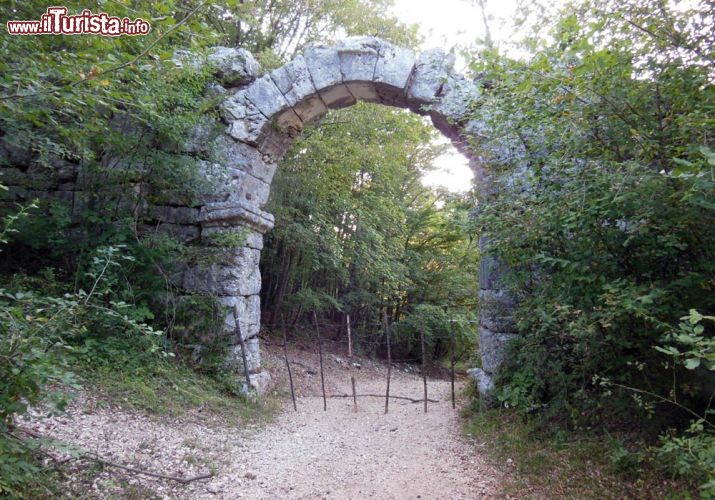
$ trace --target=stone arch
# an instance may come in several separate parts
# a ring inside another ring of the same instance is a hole
[[[467,157],[479,180],[483,178],[478,161],[468,150],[467,140],[474,125],[468,121],[470,107],[479,101],[478,85],[453,71],[454,57],[437,48],[420,54],[373,37],[350,37],[333,46],[313,45],[285,65],[251,81],[252,56],[243,50],[217,48],[209,58],[219,65],[217,74],[227,89],[220,89],[227,94],[219,109],[226,129],[209,147],[222,151],[219,167],[229,170],[229,174],[198,212],[194,221],[201,227],[201,240],[209,240],[218,234],[239,233],[246,235],[242,245],[222,249],[220,260],[207,267],[197,266],[187,269],[183,276],[182,285],[187,292],[212,293],[229,309],[225,321],[226,334],[233,337],[235,329],[234,310],[248,346],[248,365],[256,378],[255,385],[260,386],[266,377],[260,370],[260,353],[257,336],[260,329],[260,279],[259,262],[263,235],[273,227],[274,217],[261,209],[267,201],[276,165],[305,125],[320,119],[329,110],[351,106],[359,100],[404,108],[430,117],[435,127],[451,140],[458,150]],[[510,333],[492,333],[487,326],[494,328],[495,318],[487,317],[480,329],[483,344],[484,378],[488,382],[500,359],[501,348]],[[501,303],[506,301],[497,281],[488,277],[492,266],[482,264],[482,301],[490,294]],[[232,361],[242,363],[238,343],[234,342]],[[207,174],[219,169],[208,165]],[[509,330],[509,325],[500,324],[501,331]]]
[[[193,254],[201,255],[173,277],[187,294],[211,294],[227,308],[221,335],[231,346],[230,360],[241,374],[242,357],[233,317],[237,317],[247,344],[248,364],[259,387],[267,377],[261,370],[259,345],[261,276],[258,268],[264,235],[274,226],[274,217],[263,210],[277,163],[305,125],[319,119],[329,110],[349,106],[360,100],[405,108],[430,118],[435,126],[468,158],[484,194],[488,177],[482,175],[480,162],[467,148],[467,138],[484,135],[481,123],[470,120],[471,106],[479,104],[479,86],[453,70],[453,57],[436,48],[418,54],[373,37],[351,37],[330,46],[314,45],[285,65],[261,76],[259,64],[248,51],[217,46],[206,57],[217,80],[206,90],[220,97],[219,118],[207,115],[181,145],[171,144],[157,146],[196,159],[210,186],[196,204],[180,191],[153,193],[150,186],[132,185],[132,193],[159,194],[154,205],[120,197],[112,202],[142,217],[140,230],[164,232],[195,247]],[[10,191],[0,201],[0,207],[43,197],[68,206],[72,219],[80,221],[86,208],[91,208],[96,196],[84,166],[56,158],[50,175],[38,170],[31,150],[24,151],[5,136],[0,137],[0,175]],[[480,268],[480,347],[483,369],[475,373],[483,390],[489,390],[492,376],[502,359],[505,345],[513,336],[513,300],[500,279],[502,265],[483,257]],[[108,117],[109,127],[116,130],[141,129],[128,115],[117,113]],[[114,169],[143,167],[115,152],[100,161]],[[205,338],[206,332],[195,332],[181,340],[195,349],[195,354],[217,339]],[[195,54],[180,51],[173,59],[177,65],[201,66]],[[191,312],[191,299],[183,303]]]
[[[265,75],[229,97],[222,106],[222,117],[229,125],[227,133],[238,141],[251,145],[274,161],[280,159],[303,126],[320,118],[329,110],[350,106],[359,100],[409,109],[417,113],[430,116],[436,128],[455,142],[462,153],[469,156],[460,125],[467,115],[469,104],[477,100],[479,95],[476,84],[453,71],[454,56],[445,54],[441,49],[432,49],[417,55],[412,51],[372,37],[350,37],[331,47],[313,45],[285,65]]]

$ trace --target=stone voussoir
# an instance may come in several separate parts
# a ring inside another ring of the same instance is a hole
[[[353,105],[357,101],[343,83],[343,76],[341,70],[340,56],[336,47],[328,47],[321,45],[309,45],[304,51],[304,59],[314,85],[324,105],[331,109],[337,109]]]
[[[432,111],[449,118],[451,122],[460,122],[468,118],[472,105],[480,98],[480,93],[476,84],[461,75],[449,74],[446,81],[442,87],[432,108]]]
[[[362,37],[350,37],[339,42],[336,46],[339,58],[343,82],[352,96],[357,100],[378,103],[383,102],[374,84],[375,70],[379,60],[381,49],[385,42],[374,37],[364,36]]]
[[[407,86],[415,65],[416,59],[416,55],[412,50],[400,47],[384,42],[380,48],[380,53],[374,70],[373,80],[375,84],[375,88],[382,102],[388,105],[401,106],[405,104],[407,96]]]
[[[302,121],[299,116],[295,113],[281,91],[274,82],[270,75],[265,75],[246,88],[245,97],[266,117],[268,121],[275,121],[276,125],[283,130],[293,129],[298,131],[302,129],[303,125]]]
[[[318,94],[303,56],[299,55],[287,64],[273,71],[270,75],[277,88],[281,91],[288,103],[304,123],[309,123],[324,115],[328,109]]]
[[[409,105],[414,111],[424,113],[423,106],[430,105],[434,102],[443,86],[447,82],[449,75],[453,73],[454,55],[446,53],[440,49],[431,49],[421,53],[415,62],[414,66],[407,89],[407,96]]]

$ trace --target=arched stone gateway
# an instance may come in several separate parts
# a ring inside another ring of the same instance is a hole
[[[232,335],[235,329],[233,310],[237,312],[248,347],[250,369],[256,378],[255,386],[262,386],[257,335],[260,327],[260,280],[259,263],[262,235],[273,227],[273,216],[261,210],[268,198],[271,180],[277,164],[304,126],[319,119],[329,110],[351,106],[359,100],[410,109],[419,114],[429,116],[434,124],[469,160],[479,182],[485,181],[478,162],[470,153],[467,142],[473,124],[468,121],[470,107],[479,102],[478,85],[453,71],[454,58],[437,48],[418,54],[373,37],[351,37],[331,46],[311,46],[289,63],[241,87],[234,86],[250,79],[255,65],[249,53],[237,49],[217,48],[209,58],[216,64],[218,76],[224,85],[231,86],[221,107],[221,115],[226,125],[226,136],[214,141],[212,146],[220,149],[225,160],[222,166],[231,174],[214,195],[216,199],[201,208],[197,218],[203,239],[221,232],[242,232],[246,234],[245,246],[230,249],[223,260],[207,268],[197,267],[187,270],[182,284],[186,291],[211,293],[220,297],[221,302],[230,308],[225,323],[227,335]],[[481,302],[487,306],[482,308],[480,334],[483,368],[475,373],[482,390],[490,389],[492,375],[500,363],[503,347],[512,337],[508,293],[502,290],[494,274],[496,267],[485,259],[481,267]],[[240,352],[235,345],[234,360],[240,364]]]
[[[167,205],[131,206],[132,210],[140,210],[151,231],[163,230],[201,250],[206,255],[187,267],[178,279],[187,294],[214,294],[227,309],[223,329],[231,347],[230,360],[240,375],[242,359],[234,321],[237,316],[247,348],[249,370],[259,391],[268,375],[261,372],[259,345],[261,280],[259,262],[264,234],[274,226],[274,216],[263,211],[276,165],[305,125],[318,120],[329,110],[349,106],[360,100],[405,108],[430,118],[434,124],[469,160],[482,186],[486,181],[477,158],[471,156],[466,140],[481,128],[478,123],[469,121],[470,108],[479,103],[478,85],[453,71],[453,57],[436,48],[419,54],[373,37],[352,37],[331,46],[311,46],[286,65],[260,77],[260,67],[251,54],[242,49],[217,47],[207,56],[217,81],[209,90],[224,96],[220,109],[221,122],[207,116],[181,147],[182,152],[201,159],[200,166],[211,186],[198,205],[191,205],[181,193],[163,193]],[[0,164],[3,183],[10,187],[10,201],[27,201],[41,196],[69,205],[73,216],[79,218],[92,199],[91,187],[83,181],[82,166],[58,160],[52,180],[35,173],[32,160],[5,140],[0,140]],[[483,257],[480,275],[480,345],[483,369],[474,372],[483,392],[491,388],[491,377],[501,361],[505,345],[513,336],[512,305],[509,293],[501,285],[497,264]],[[103,158],[108,168],[132,168],[124,158]],[[182,53],[175,57],[176,64],[200,65],[192,54]],[[132,126],[120,116],[111,119],[113,128]],[[136,192],[143,192],[143,186],[135,186]]]

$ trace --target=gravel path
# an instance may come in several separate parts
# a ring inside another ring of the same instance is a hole
[[[389,414],[384,415],[384,398],[360,397],[356,413],[350,398],[328,399],[328,409],[324,412],[317,370],[317,356],[309,350],[291,353],[301,363],[293,366],[299,395],[297,412],[287,403],[275,421],[263,427],[238,428],[212,424],[190,417],[172,420],[151,418],[137,412],[104,407],[82,395],[72,404],[68,415],[32,421],[35,431],[74,443],[113,461],[186,477],[214,471],[214,478],[184,485],[127,473],[110,467],[89,479],[81,474],[81,463],[68,480],[68,490],[85,492],[87,498],[114,498],[132,496],[136,498],[364,499],[468,499],[498,496],[499,476],[461,435],[461,423],[449,400],[449,381],[429,380],[429,397],[440,402],[429,404],[428,414],[423,413],[423,404],[391,399]],[[328,355],[326,376],[329,394],[350,393],[349,379],[351,371],[357,377],[358,393],[384,393],[384,366],[365,360],[358,371],[336,355]],[[418,398],[422,397],[422,379],[416,375],[393,369],[391,394]]]
[[[299,398],[299,412],[286,411],[276,424],[257,436],[254,442],[263,448],[259,453],[244,455],[257,477],[241,491],[231,490],[230,479],[224,483],[228,499],[238,492],[249,498],[320,498],[471,499],[493,494],[496,488],[495,475],[474,452],[474,448],[460,439],[460,422],[449,401],[449,383],[430,381],[431,397],[443,401],[437,404],[430,404],[427,414],[423,413],[423,405],[392,399],[388,415],[384,415],[384,400],[376,398],[360,398],[355,413],[350,399],[329,399],[327,412],[323,411],[322,397]],[[391,393],[419,398],[423,385],[417,376],[401,376],[393,378]],[[360,379],[358,393],[378,393],[384,391],[384,380],[368,380]]]

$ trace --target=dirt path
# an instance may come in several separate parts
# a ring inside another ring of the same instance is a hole
[[[293,366],[299,394],[297,413],[288,402],[275,421],[260,429],[236,429],[185,420],[175,422],[152,419],[137,413],[97,406],[88,411],[80,397],[68,416],[40,421],[34,425],[36,430],[70,442],[79,443],[111,460],[174,473],[180,470],[185,478],[211,470],[216,474],[212,479],[183,485],[108,469],[93,478],[85,490],[88,497],[125,497],[131,494],[138,498],[361,499],[467,499],[498,496],[498,475],[476,452],[474,446],[462,439],[458,414],[451,406],[449,381],[429,380],[429,397],[440,402],[430,403],[428,414],[423,413],[423,404],[391,399],[389,415],[384,415],[384,399],[359,397],[357,413],[353,410],[352,399],[328,399],[328,410],[324,412],[317,370],[317,357],[314,352],[297,350],[290,354],[300,363]],[[326,358],[328,390],[331,394],[350,393],[349,377],[352,370],[357,379],[359,393],[384,393],[384,366],[367,361],[358,370],[336,355],[328,354]],[[390,394],[418,398],[422,397],[422,382],[419,376],[394,370]],[[82,477],[71,478],[82,489]]]

